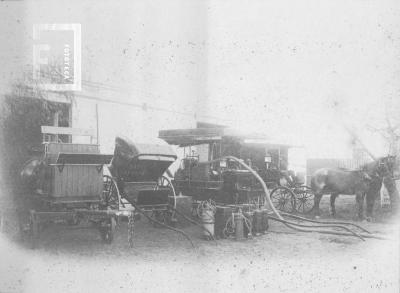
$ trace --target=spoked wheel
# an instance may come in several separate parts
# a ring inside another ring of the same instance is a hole
[[[158,188],[168,188],[169,190],[169,196],[175,197],[176,196],[175,189],[171,181],[168,177],[164,176],[161,176],[158,180]]]
[[[175,189],[171,181],[168,177],[164,176],[162,176],[158,179],[157,188],[162,189],[168,188],[169,191],[168,196],[173,198],[173,203],[172,205],[175,210],[176,208],[176,194]],[[172,217],[174,216],[173,214]]]
[[[296,209],[296,198],[294,194],[289,188],[281,186],[280,186],[273,189],[270,194],[271,199],[274,206],[277,209],[284,212],[294,212]]]
[[[117,210],[119,209],[121,202],[121,196],[117,185],[115,180],[111,177],[107,175],[103,175],[103,195],[102,199],[103,205],[106,208]]]
[[[310,212],[312,210],[314,203],[314,194],[311,188],[307,186],[301,185],[303,186],[295,187],[293,190],[294,193],[296,198],[296,210],[301,213],[305,214]]]

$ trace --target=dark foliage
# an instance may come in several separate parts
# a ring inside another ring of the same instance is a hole
[[[42,142],[41,125],[53,125],[54,114],[57,112],[61,113],[59,120],[59,126],[68,126],[69,114],[69,106],[65,104],[46,101],[47,93],[36,86],[28,86],[27,83],[20,82],[15,84],[11,93],[0,98],[0,130],[1,140],[0,144],[1,156],[0,160],[3,173],[3,181],[7,183],[12,190],[16,192],[20,190],[19,172],[24,163],[33,156],[42,153]]]

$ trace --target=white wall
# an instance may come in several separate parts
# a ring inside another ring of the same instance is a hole
[[[89,0],[78,1],[27,0],[23,1],[0,1],[0,55],[4,56],[0,68],[0,92],[4,91],[32,62],[32,28],[34,23],[82,23],[82,76],[84,80],[117,87],[125,93],[114,93],[113,99],[142,103],[209,115],[231,120],[231,125],[248,130],[264,131],[276,139],[289,137],[308,148],[310,155],[319,157],[348,156],[350,148],[349,137],[343,129],[342,122],[347,122],[365,131],[365,124],[381,120],[384,107],[383,100],[398,101],[400,59],[398,55],[400,44],[400,1],[358,0],[255,1],[187,0],[122,0],[118,2]],[[146,123],[155,129],[157,125],[170,126],[162,122],[165,116],[158,111],[157,115],[148,114]],[[364,140],[368,147],[381,151],[380,138],[367,134]],[[80,117],[75,122],[80,125],[91,124]],[[104,97],[104,89],[98,89],[97,96]],[[117,131],[112,126],[107,130],[110,134]],[[141,117],[137,112],[129,110],[135,117]],[[180,119],[171,114],[169,120]],[[108,112],[100,109],[101,116]],[[139,119],[131,118],[136,125]]]
[[[195,127],[195,120],[194,116],[184,115],[175,113],[165,112],[149,109],[145,110],[141,108],[106,102],[102,102],[85,99],[78,96],[72,106],[72,127],[97,130],[96,109],[96,103],[98,108],[98,128],[100,149],[104,153],[111,153],[114,148],[114,141],[116,136],[124,136],[130,138],[132,141],[152,143],[157,141],[158,133],[159,130],[173,128],[190,128]],[[84,138],[76,138],[73,142],[85,142]]]

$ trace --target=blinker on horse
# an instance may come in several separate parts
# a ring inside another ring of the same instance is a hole
[[[320,214],[319,204],[323,194],[331,194],[330,201],[331,209],[331,213],[334,217],[336,213],[335,206],[335,200],[339,194],[350,195],[356,195],[357,209],[357,214],[359,219],[363,219],[363,205],[364,199],[366,196],[367,208],[367,220],[372,217],[373,206],[382,185],[383,178],[389,176],[393,176],[393,172],[395,163],[395,156],[388,156],[380,158],[373,162],[364,165],[358,170],[349,170],[326,168],[318,169],[313,175],[311,179],[311,187],[315,193],[313,210],[316,216]]]

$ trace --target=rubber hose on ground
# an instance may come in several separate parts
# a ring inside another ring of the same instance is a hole
[[[192,219],[191,219],[182,213],[175,209],[173,209],[175,212],[184,218],[188,221],[198,226],[208,233],[213,241],[217,244],[217,243],[214,237],[210,231],[204,227],[199,223],[195,221]]]
[[[142,210],[135,205],[134,206],[136,210],[143,215],[149,220],[152,222],[156,223],[166,228],[174,231],[183,235],[191,244],[194,249],[195,247],[192,241],[188,235],[183,231],[167,225],[159,221],[154,219],[149,216]]]
[[[218,159],[206,162],[198,163],[201,164],[210,164],[218,161],[227,160],[227,159],[232,160],[236,162],[242,166],[247,170],[258,180],[262,187],[266,196],[266,199],[271,209],[280,221],[288,227],[302,232],[315,232],[327,234],[343,235],[339,233],[339,232],[328,230],[309,230],[296,227],[297,225],[284,219],[280,214],[273,204],[269,193],[265,183],[258,173],[252,169],[246,164],[239,159],[235,157],[231,156],[225,156]],[[353,232],[348,234],[344,233],[344,237],[350,235],[361,238],[358,234]],[[376,238],[374,237],[367,237],[370,238]],[[313,226],[309,226],[310,229]],[[381,237],[377,239],[382,239]],[[364,237],[366,236],[361,236]]]
[[[371,232],[364,228],[356,224],[348,222],[336,221],[324,221],[314,220],[299,216],[290,214],[289,213],[281,212],[282,215],[289,217],[305,221],[314,222],[312,223],[330,224],[349,225],[356,227],[361,230],[369,234],[373,234]]]

